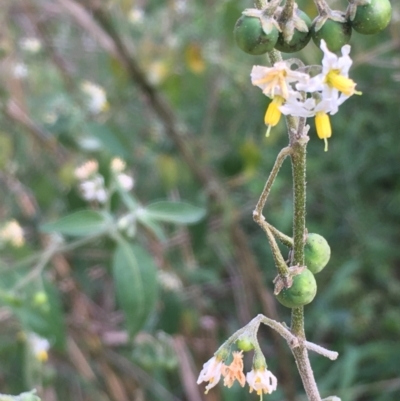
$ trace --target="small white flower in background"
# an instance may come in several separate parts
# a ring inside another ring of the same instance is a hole
[[[88,201],[96,201],[100,203],[104,203],[107,201],[108,195],[107,191],[104,186],[104,179],[101,175],[97,175],[90,179],[91,180],[83,181],[79,186],[80,190],[83,198]]]
[[[98,170],[98,162],[95,160],[89,160],[82,165],[75,169],[74,173],[76,178],[80,180],[84,180],[95,174]]]
[[[125,191],[129,191],[133,188],[134,184],[134,179],[130,176],[126,174],[122,173],[121,173],[116,176],[119,184]]]
[[[173,291],[178,291],[182,289],[183,288],[183,284],[181,280],[175,273],[161,270],[158,273],[158,280],[162,288],[166,290]]]
[[[218,358],[215,356],[208,361],[203,365],[203,368],[200,373],[197,382],[197,384],[208,381],[210,383],[206,387],[205,393],[207,394],[209,390],[217,385],[221,377],[223,364],[223,360]]]
[[[37,335],[37,334],[33,333],[29,333],[27,337],[27,340],[33,354],[39,362],[46,362],[48,359],[48,351],[50,348],[50,344],[48,340]]]
[[[27,66],[23,63],[16,63],[12,68],[12,73],[15,78],[20,79],[26,78],[28,75],[28,70]]]
[[[0,232],[0,239],[4,242],[10,243],[12,245],[16,247],[20,247],[25,243],[23,230],[19,224],[16,220],[11,220],[1,227]]]
[[[20,40],[20,45],[21,49],[34,54],[40,51],[42,47],[41,43],[38,38],[32,37],[28,37]]]
[[[145,14],[143,10],[139,8],[135,7],[134,7],[129,11],[128,16],[128,21],[133,24],[139,24],[143,23]]]
[[[108,110],[109,106],[107,99],[105,90],[100,86],[89,81],[84,81],[81,85],[81,90],[86,94],[88,99],[87,106],[91,112],[97,114],[104,111]]]
[[[125,191],[129,191],[133,188],[134,184],[134,179],[130,176],[122,172],[124,171],[126,167],[126,162],[119,158],[114,158],[111,162],[111,163],[110,167],[113,172],[116,173],[116,178],[118,182],[118,183]]]
[[[111,167],[111,170],[117,173],[124,171],[126,167],[126,162],[120,158],[117,157],[112,159],[110,167]]]
[[[277,378],[266,368],[261,369],[254,369],[247,373],[246,378],[248,384],[250,388],[250,394],[254,389],[262,398],[262,394],[270,394],[277,389]]]

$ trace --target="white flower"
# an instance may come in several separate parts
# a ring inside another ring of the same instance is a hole
[[[308,117],[315,117],[316,130],[319,138],[324,140],[325,144],[324,150],[328,151],[328,144],[327,139],[331,137],[332,131],[330,121],[328,114],[334,115],[337,112],[339,107],[347,98],[341,96],[339,97],[329,98],[325,98],[318,100],[314,98],[309,98],[303,102],[297,98],[293,97],[288,100],[280,109],[283,114],[288,115],[307,118]]]
[[[275,63],[273,67],[253,66],[251,74],[251,80],[253,85],[260,87],[265,95],[272,98],[276,95],[282,96],[284,99],[288,99],[290,88],[289,84],[291,83],[298,82],[304,84],[308,83],[309,75],[299,72],[290,69],[287,63],[283,61]]]
[[[270,394],[277,389],[277,378],[266,368],[263,369],[258,369],[254,370],[254,369],[247,373],[246,378],[248,384],[250,388],[250,394],[254,390],[259,395],[266,394]]]
[[[128,19],[130,23],[135,24],[140,24],[142,23],[144,19],[144,15],[145,15],[143,10],[139,8],[135,7],[131,9],[128,14]]]
[[[31,53],[35,53],[39,52],[42,46],[40,41],[37,38],[33,37],[29,37],[21,39],[20,44],[21,49]]]
[[[34,356],[41,362],[46,362],[48,358],[48,351],[50,347],[50,342],[46,339],[41,337],[34,333],[29,333],[27,337],[27,340],[30,347]]]
[[[81,90],[87,95],[88,101],[87,105],[90,111],[96,114],[107,110],[109,106],[107,99],[105,90],[100,86],[88,81],[84,81],[81,85]]]
[[[296,85],[297,89],[302,91],[311,92],[321,91],[324,98],[329,98],[338,97],[340,92],[345,101],[350,96],[354,94],[362,94],[355,90],[356,83],[348,77],[349,70],[352,64],[352,60],[349,56],[351,47],[348,45],[343,46],[341,50],[342,54],[342,57],[338,57],[328,49],[325,41],[321,39],[321,49],[324,53],[324,57],[322,61],[322,72],[316,76],[310,79],[309,83],[300,83]]]
[[[1,228],[0,233],[0,239],[4,241],[5,242],[7,242],[16,247],[21,247],[24,243],[24,235],[23,230],[19,224],[16,220],[12,220],[8,222]]]
[[[95,174],[98,170],[98,162],[95,160],[89,160],[82,165],[75,169],[74,173],[76,178],[80,180],[84,180]]]
[[[91,179],[83,182],[79,186],[80,190],[84,199],[88,201],[97,201],[100,203],[105,203],[108,197],[107,191],[104,187],[104,177],[97,175]]]
[[[117,179],[119,184],[125,191],[129,191],[133,188],[134,184],[134,179],[130,176],[126,174],[122,173],[117,175]]]
[[[16,63],[13,67],[12,73],[15,78],[20,79],[26,78],[28,75],[28,70],[27,66],[23,63]]]
[[[206,395],[210,389],[216,386],[219,381],[221,377],[222,372],[221,370],[223,365],[223,361],[215,356],[208,361],[203,365],[203,368],[199,375],[197,382],[197,384],[208,381],[210,383],[206,387]]]

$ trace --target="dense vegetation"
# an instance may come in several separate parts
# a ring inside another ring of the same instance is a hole
[[[0,197],[0,393],[18,394],[36,387],[43,400],[178,400],[199,401],[204,390],[194,383],[204,362],[210,358],[222,341],[259,312],[281,321],[288,321],[290,311],[276,302],[272,294],[275,271],[265,235],[252,220],[252,212],[278,152],[287,142],[283,120],[266,139],[263,118],[267,100],[250,82],[249,74],[253,64],[267,65],[265,56],[244,55],[235,45],[232,30],[243,9],[253,5],[244,0],[146,0],[140,1],[4,0],[0,14]],[[326,154],[311,122],[308,167],[307,225],[309,232],[323,234],[333,251],[328,266],[317,276],[318,292],[314,301],[305,308],[307,338],[341,353],[335,363],[313,355],[313,369],[322,394],[336,394],[346,401],[392,401],[400,398],[399,348],[400,326],[400,173],[398,135],[400,75],[399,64],[400,5],[392,1],[393,17],[389,28],[375,36],[352,35],[352,77],[364,95],[350,99],[332,119],[333,135]],[[269,367],[278,377],[278,390],[268,399],[294,401],[303,391],[288,348],[272,331],[264,330],[260,337]],[[289,236],[292,218],[290,163],[283,165],[265,212],[270,222]],[[214,400],[258,399],[236,385],[229,392],[222,387],[207,396]],[[321,61],[321,51],[311,42],[299,54],[308,64]],[[89,160],[97,160],[98,171],[91,171],[89,187],[76,169]],[[48,361],[45,349],[38,353],[35,346],[41,338],[49,341]],[[303,0],[303,8],[312,18],[317,13],[313,5]],[[345,9],[347,2],[331,1],[332,8]]]

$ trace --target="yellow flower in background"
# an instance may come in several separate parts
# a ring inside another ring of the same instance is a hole
[[[190,71],[196,74],[200,74],[204,72],[206,66],[202,53],[200,45],[199,45],[195,43],[191,43],[186,47],[185,52],[185,57],[186,63]]]

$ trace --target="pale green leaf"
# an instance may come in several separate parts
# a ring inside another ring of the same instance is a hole
[[[184,202],[158,201],[147,206],[144,212],[146,216],[152,218],[150,219],[166,222],[181,224],[192,224],[197,222],[205,216],[206,212],[205,208],[200,208]]]
[[[41,226],[41,231],[46,232],[57,232],[64,235],[79,236],[86,236],[93,235],[102,231],[105,231],[110,222],[109,216],[100,212],[92,210],[82,210],[63,217],[56,221],[47,223]]]
[[[152,258],[147,251],[138,245],[132,245],[122,239],[118,239],[118,244],[113,257],[113,274],[117,298],[125,316],[127,329],[131,336],[135,335],[144,325],[150,313],[153,311],[157,296],[157,269]]]

